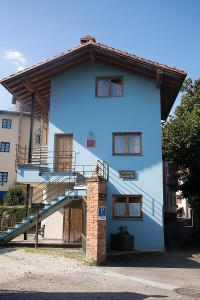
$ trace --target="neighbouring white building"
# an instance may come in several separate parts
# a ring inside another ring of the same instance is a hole
[[[18,111],[0,110],[0,202],[3,198],[4,194],[8,191],[9,187],[15,184],[16,178],[16,144],[24,148],[25,147],[28,149],[30,130],[30,113],[23,111]],[[40,128],[40,123],[37,119],[34,126],[35,139],[35,143],[37,139],[36,136],[39,132]]]

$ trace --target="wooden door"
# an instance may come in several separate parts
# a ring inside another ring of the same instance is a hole
[[[55,171],[60,172],[70,172],[72,169],[72,151],[73,135],[71,134],[59,134],[55,136],[55,143],[56,147],[55,160]]]
[[[77,242],[81,242],[82,232],[82,200],[74,200],[72,203],[64,208],[64,213],[63,232],[63,240],[66,242],[72,242],[70,243]]]

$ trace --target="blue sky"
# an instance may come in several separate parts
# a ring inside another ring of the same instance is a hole
[[[0,79],[18,70],[48,58],[79,44],[80,38],[87,34],[94,35],[97,41],[142,57],[182,69],[188,72],[188,77],[195,79],[200,77],[199,61],[200,45],[199,33],[200,25],[200,0],[194,0],[117,0],[5,0],[0,0],[0,26],[1,30],[0,39]],[[0,85],[0,109],[7,109],[11,108],[11,95]],[[178,98],[176,104],[180,103]]]

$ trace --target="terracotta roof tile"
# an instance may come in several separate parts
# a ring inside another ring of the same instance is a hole
[[[23,69],[23,70],[10,75],[7,77],[3,78],[0,82],[3,81],[11,79],[13,77],[23,74],[36,68],[42,66],[47,63],[51,62],[57,59],[65,56],[75,51],[85,47],[89,44],[91,44],[100,49],[112,52],[122,56],[127,57],[136,61],[153,66],[177,73],[181,74],[186,75],[186,72],[178,69],[174,67],[170,67],[167,65],[158,63],[151,60],[136,56],[136,55],[128,53],[124,51],[119,50],[101,43],[97,43],[93,41],[89,41],[89,42],[82,44],[79,45],[68,50],[64,52],[62,52],[52,57],[33,65],[30,67]]]

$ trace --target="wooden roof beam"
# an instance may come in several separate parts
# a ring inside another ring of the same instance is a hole
[[[157,88],[161,88],[161,86],[163,82],[163,77],[164,73],[163,70],[159,69],[157,69],[156,78],[156,86]]]
[[[38,91],[33,85],[27,78],[26,78],[22,79],[23,86],[24,85],[26,88],[28,90],[32,93],[34,92],[37,99],[41,106],[48,112],[48,107],[44,99]]]

